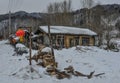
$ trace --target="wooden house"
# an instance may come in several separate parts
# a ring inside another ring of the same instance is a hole
[[[54,47],[59,47],[63,48],[61,47],[66,47],[66,48],[78,45],[88,46],[92,46],[95,45],[95,38],[97,35],[97,34],[89,29],[83,28],[72,27],[62,26],[50,26],[50,30],[52,42]],[[39,35],[41,36],[41,40],[42,44],[49,45],[50,42],[49,41],[48,26],[40,26],[39,29],[34,33]]]

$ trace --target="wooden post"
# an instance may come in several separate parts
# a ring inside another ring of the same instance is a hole
[[[29,39],[30,43],[29,44],[29,53],[30,57],[29,61],[29,65],[32,65],[31,58],[32,52],[31,48],[32,50],[32,46],[31,33],[31,27],[29,27],[29,33],[30,31]]]
[[[55,59],[53,47],[51,36],[50,29],[50,23],[48,23],[48,31],[50,44],[51,49],[52,53],[51,53],[53,57],[55,63]]]

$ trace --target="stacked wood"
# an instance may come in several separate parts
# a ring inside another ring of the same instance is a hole
[[[75,76],[79,76],[86,77],[88,76],[80,72],[76,71],[74,71],[73,75]]]
[[[61,72],[59,71],[56,72],[56,78],[58,79],[60,79],[69,78],[67,79],[71,78],[71,75],[70,75],[64,71]]]
[[[93,76],[97,76],[102,74],[93,75],[95,71],[92,72],[88,75],[81,73],[77,71],[74,71],[74,68],[72,66],[68,66],[68,67],[63,69],[66,71],[61,71],[56,69],[55,67],[51,66],[52,67],[48,67],[47,70],[46,70],[49,75],[55,75],[57,79],[60,79],[69,78],[67,79],[71,78],[72,75],[77,76],[87,77],[89,79],[93,77]]]
[[[56,68],[53,66],[47,66],[46,72],[50,75],[56,75]]]
[[[53,56],[49,55],[51,54],[47,54],[43,56],[43,61],[44,67],[50,66],[50,65],[55,67],[55,63],[53,59]]]
[[[48,66],[46,70],[47,74],[53,76],[54,76],[58,79],[62,79],[66,78],[70,79],[72,75],[76,76],[79,77],[77,76],[84,77],[88,77],[86,78],[91,79],[93,77],[97,77],[102,75],[106,73],[101,73],[94,75],[95,71],[91,72],[89,73],[91,74],[84,74],[78,71],[74,71],[74,68],[71,66],[66,67],[68,68],[64,68],[64,71],[61,71],[56,68],[53,66]]]
[[[39,52],[41,52],[42,49],[45,48],[45,45],[39,44],[38,47]]]
[[[66,72],[71,74],[75,76],[79,76],[86,77],[89,79],[92,78],[93,75],[95,71],[92,72],[88,75],[86,75],[77,71],[74,71],[74,68],[71,66],[69,66],[66,68],[63,69],[67,71]]]
[[[74,72],[74,68],[71,66],[69,66],[66,68],[63,69],[66,70],[67,73],[73,73]]]
[[[89,79],[91,79],[93,77],[97,77],[102,75],[106,73],[101,73],[94,75],[95,71],[91,72],[89,73],[91,74],[86,75],[88,74],[84,74],[78,71],[74,71],[74,68],[71,66],[67,66],[69,67],[63,69],[66,70],[58,73],[57,72],[56,78],[61,79],[66,78],[70,78],[72,74],[73,75],[79,77],[77,76],[86,77]]]
[[[78,71],[75,71],[74,74],[74,76],[78,76],[87,77],[88,79],[92,78],[95,71],[89,73],[91,74],[88,75],[84,74]]]
[[[38,50],[37,54],[35,54],[32,58],[33,61],[34,59],[37,63],[37,65],[40,65],[44,67],[51,66],[55,67],[56,69],[57,67],[57,62],[55,62],[54,57],[53,58],[52,53],[48,52],[42,52],[42,49],[46,47],[43,45],[39,45],[39,52]],[[39,63],[39,61],[40,61],[40,62]]]
[[[55,67],[56,69],[57,65],[57,62],[54,62],[53,56],[49,53],[45,52],[40,52],[36,54],[32,57],[32,60],[34,60],[39,64],[37,65],[41,65],[41,63],[43,67],[45,67],[50,66],[50,65]],[[39,61],[40,59],[42,63],[37,62]]]
[[[70,75],[65,72],[67,71],[61,71],[57,69],[53,66],[48,66],[50,67],[47,67],[46,71],[48,75],[54,76],[58,79],[62,79],[67,78],[69,79],[71,76]]]
[[[40,52],[42,53],[38,53],[31,57],[31,59],[36,61],[37,63],[39,59],[43,59],[43,56],[48,53],[44,52]]]

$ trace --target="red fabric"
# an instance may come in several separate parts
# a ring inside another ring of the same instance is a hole
[[[16,36],[24,36],[25,35],[25,31],[20,29],[20,31],[19,29],[16,33]]]

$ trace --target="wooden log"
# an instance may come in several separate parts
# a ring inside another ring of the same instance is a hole
[[[46,70],[46,72],[50,75],[56,75],[56,68],[52,67],[54,66],[49,65]]]
[[[68,67],[63,69],[67,71],[67,73],[73,73],[74,72],[74,68],[71,66]]]
[[[64,71],[61,72],[59,71],[56,72],[56,77],[57,79],[61,79],[68,78],[68,79],[72,77]]]
[[[86,77],[88,76],[80,72],[76,71],[72,74],[75,76],[79,76]]]
[[[93,76],[98,77],[105,74],[106,73],[100,73]]]
[[[91,79],[92,78],[95,71],[94,71],[89,74],[91,75],[87,75],[88,79]]]

